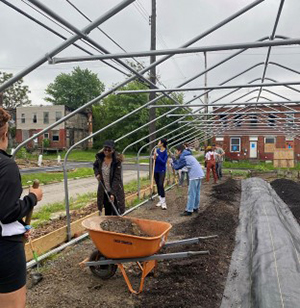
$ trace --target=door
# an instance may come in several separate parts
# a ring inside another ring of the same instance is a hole
[[[255,141],[250,141],[250,158],[257,158],[257,142]]]

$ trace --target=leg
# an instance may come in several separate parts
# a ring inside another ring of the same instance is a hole
[[[221,179],[223,175],[222,174],[222,166],[223,162],[219,162],[219,173],[220,179]]]
[[[219,164],[217,161],[216,166],[216,171],[218,179],[220,178],[219,173]]]
[[[197,181],[196,185],[197,184],[196,188],[195,197],[195,201],[194,205],[193,210],[198,210],[200,206],[200,199],[201,183],[201,179],[195,181]]]
[[[107,216],[116,215],[108,199],[106,194],[105,193],[103,201],[105,212],[105,216]]]
[[[207,162],[206,175],[206,182],[209,182],[210,176],[210,170],[211,166],[209,161]]]
[[[212,170],[214,181],[214,183],[217,183],[217,178],[218,180],[216,170],[216,164],[213,164],[212,166]]]
[[[191,213],[193,212],[195,202],[197,186],[197,180],[191,180],[189,184],[188,195],[188,199],[185,211]]]
[[[7,293],[0,293],[0,308],[25,308],[26,296],[26,286],[23,286],[23,287],[13,292]]]
[[[159,174],[159,180],[160,194],[162,198],[165,198],[164,182],[165,178],[165,172],[163,172]]]
[[[155,182],[157,187],[158,195],[161,196],[160,192],[159,181],[159,175],[161,175],[157,172],[155,172],[154,175]]]

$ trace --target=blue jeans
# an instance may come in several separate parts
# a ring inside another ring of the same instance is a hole
[[[198,209],[200,204],[200,197],[201,183],[201,179],[196,179],[194,180],[190,180],[189,183],[188,195],[188,199],[186,207],[186,211],[189,212],[193,212],[193,210]]]

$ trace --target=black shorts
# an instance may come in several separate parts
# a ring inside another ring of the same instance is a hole
[[[24,248],[24,244],[21,242],[17,242],[6,240],[0,239],[0,293],[7,293],[15,291],[23,287],[26,283],[26,260]]]

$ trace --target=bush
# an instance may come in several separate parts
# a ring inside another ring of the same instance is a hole
[[[50,146],[50,140],[48,139],[43,139],[43,147],[45,148],[49,148]]]
[[[25,148],[24,147],[22,148],[17,152],[16,157],[16,158],[23,159],[27,159],[27,152]]]

